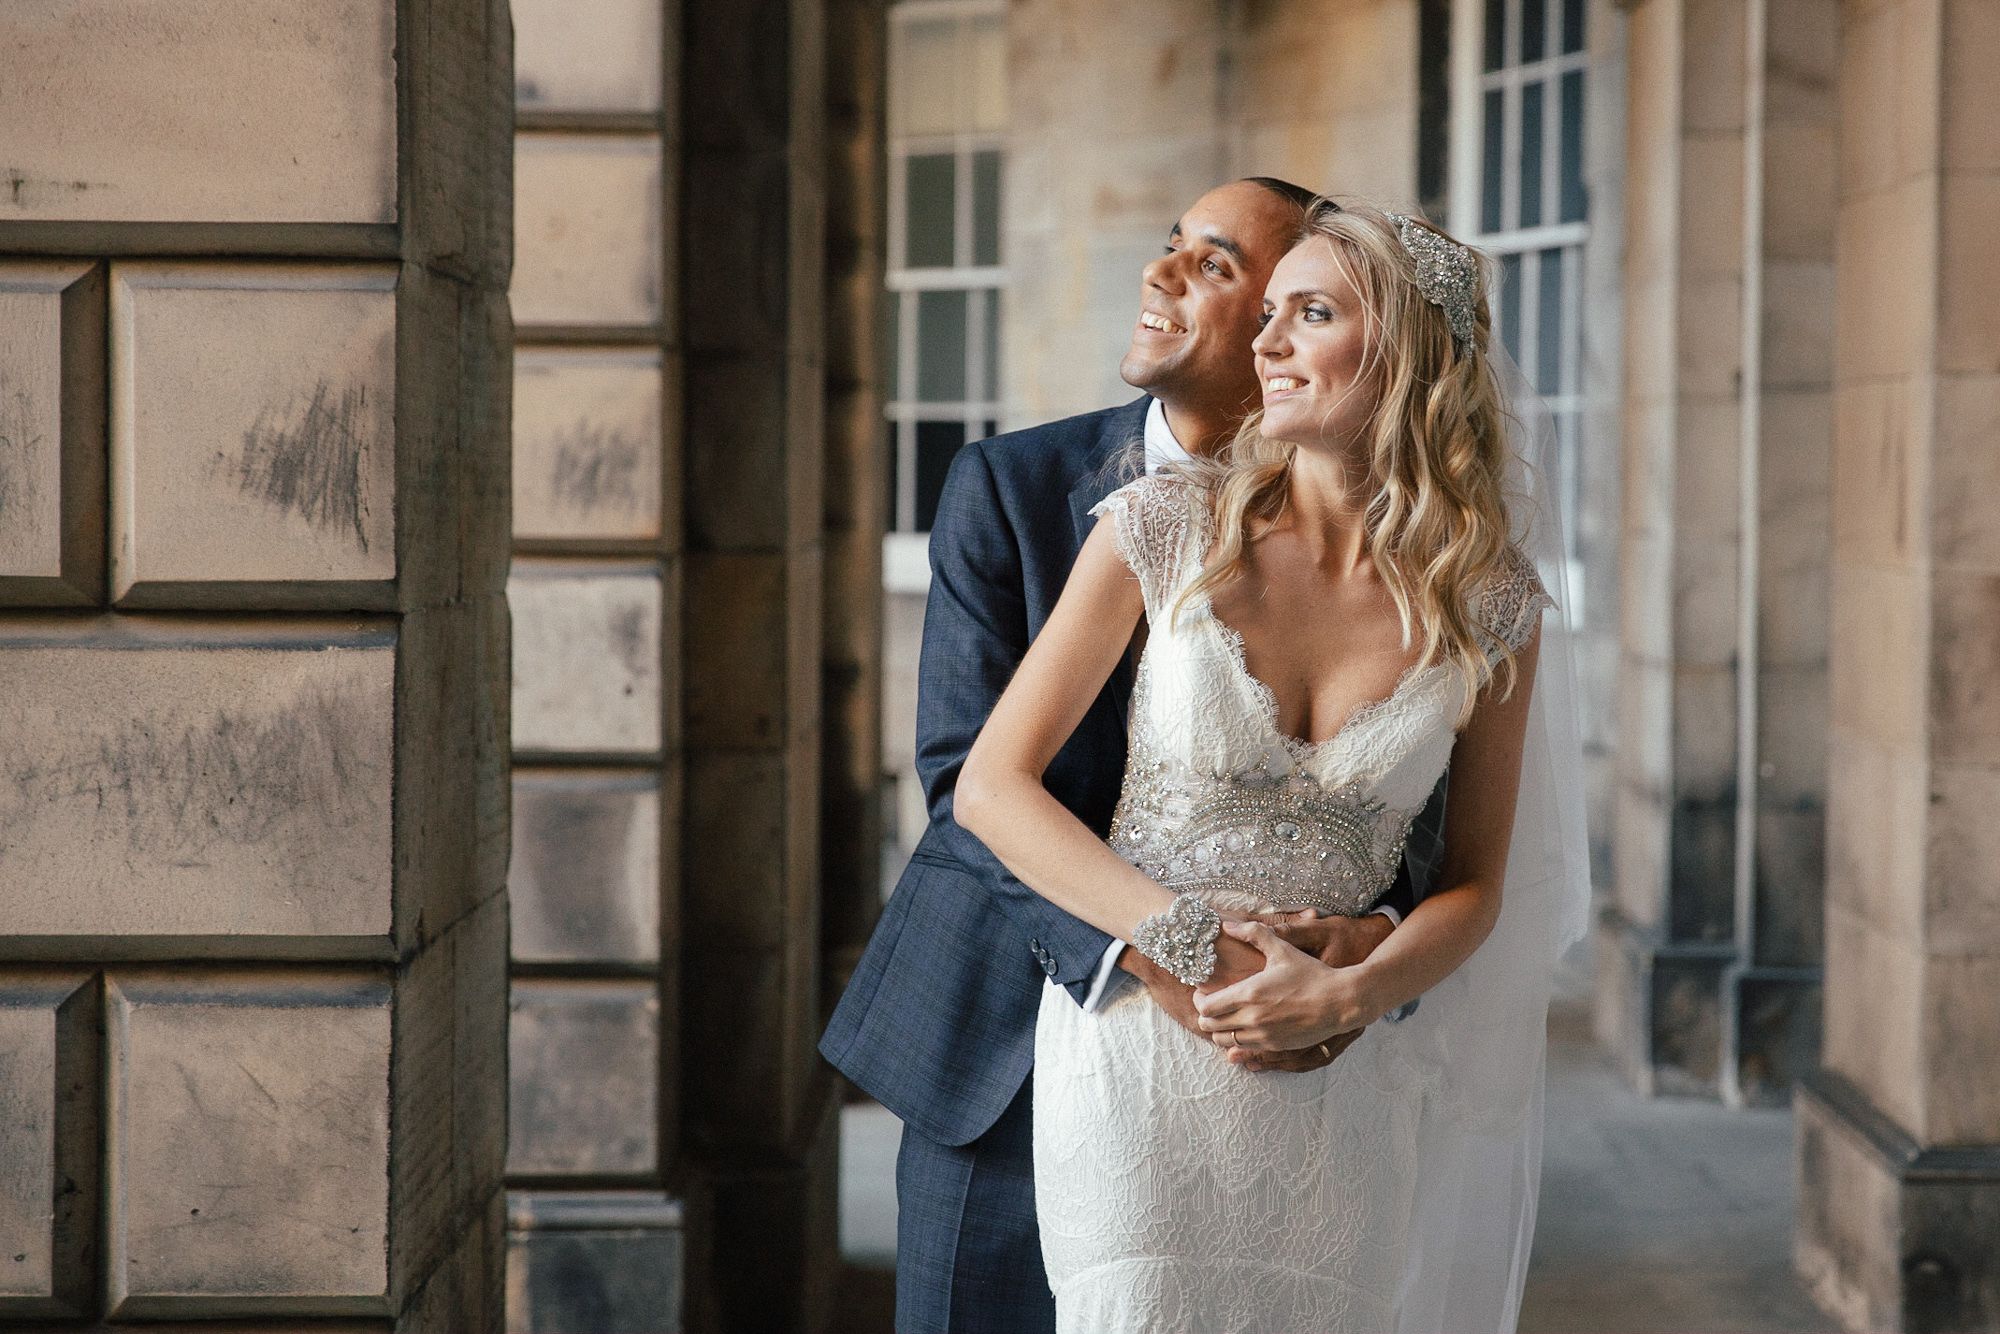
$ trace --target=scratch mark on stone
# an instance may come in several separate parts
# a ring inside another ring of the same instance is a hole
[[[552,494],[557,501],[576,510],[588,511],[614,505],[628,512],[637,508],[640,500],[636,490],[639,445],[631,437],[580,420],[573,429],[556,435],[550,483]]]
[[[352,702],[315,689],[277,709],[227,708],[191,721],[145,717],[108,721],[93,732],[79,727],[73,744],[55,755],[15,753],[0,758],[0,847],[10,831],[27,826],[49,805],[74,799],[93,801],[109,821],[121,819],[129,849],[150,859],[197,860],[215,844],[257,845],[306,811],[317,826],[351,829],[370,816],[383,781],[371,759],[360,752],[351,724]],[[112,834],[100,823],[100,837]]]
[[[240,458],[218,457],[217,467],[234,467],[238,489],[323,529],[350,528],[362,552],[369,548],[366,520],[370,505],[365,464],[376,440],[377,413],[371,409],[369,389],[364,385],[339,389],[322,379],[301,407],[296,397],[281,410],[264,409],[244,436]]]
[[[0,190],[4,190],[9,201],[13,204],[24,208],[44,206],[64,194],[76,194],[98,187],[99,183],[75,180],[66,181],[30,176],[15,168],[0,170]]]
[[[644,616],[642,608],[634,606],[619,609],[612,618],[610,628],[614,650],[629,676],[638,677],[646,673],[650,657],[644,635]]]
[[[35,474],[29,465],[42,444],[42,437],[33,431],[34,407],[26,389],[11,389],[0,376],[0,522],[9,519],[17,511],[31,513],[37,501]]]
[[[273,1107],[282,1110],[282,1105],[263,1082],[245,1065],[240,1060],[235,1063],[241,1071]]]

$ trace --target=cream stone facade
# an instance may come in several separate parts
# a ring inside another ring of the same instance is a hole
[[[0,907],[0,1322],[66,1328],[602,1331],[826,1330],[833,1317],[838,1087],[813,1045],[900,863],[883,832],[913,842],[923,814],[910,777],[924,498],[949,456],[926,413],[972,433],[1114,404],[1142,268],[1185,203],[1221,179],[1259,173],[1427,210],[1501,257],[1503,330],[1563,417],[1600,922],[1583,975],[1599,1036],[1641,1090],[1797,1108],[1798,1268],[1832,1318],[1853,1330],[2000,1330],[2000,847],[1989,812],[2000,797],[2000,291],[1984,227],[2000,205],[2000,11],[1986,0],[789,0],[772,6],[585,0],[351,0],[278,8],[245,0],[13,0],[0,16]],[[972,59],[957,122],[902,123],[896,43],[927,22]],[[913,154],[951,181],[943,262],[917,253]],[[959,312],[931,398],[924,329],[895,310]]]

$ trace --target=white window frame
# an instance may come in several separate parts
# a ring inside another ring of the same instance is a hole
[[[1561,80],[1573,70],[1582,74],[1587,108],[1591,75],[1588,39],[1580,50],[1562,54],[1561,0],[1506,0],[1501,68],[1485,70],[1485,0],[1453,0],[1450,46],[1450,231],[1494,257],[1520,256],[1518,360],[1529,383],[1540,385],[1540,282],[1544,251],[1559,250],[1567,321],[1558,350],[1557,392],[1544,394],[1544,401],[1563,428],[1556,483],[1569,519],[1566,582],[1578,604],[1567,609],[1571,625],[1583,625],[1582,582],[1576,551],[1580,490],[1579,461],[1584,404],[1582,352],[1584,246],[1589,236],[1588,199],[1583,220],[1523,227],[1507,225],[1519,216],[1522,88],[1532,81],[1543,85],[1541,192],[1543,219],[1561,216]],[[1501,231],[1483,231],[1485,94],[1497,90],[1502,94],[1501,181]],[[1544,55],[1538,60],[1519,64],[1521,14],[1529,4],[1544,5]],[[1497,283],[1493,295],[1494,338],[1503,324],[1502,293]],[[1590,4],[1584,4],[1585,23],[1591,22]]]
[[[901,101],[893,81],[908,24],[948,18],[959,21],[963,35],[974,19],[1007,17],[1007,0],[901,0],[889,7],[888,188],[887,299],[897,303],[896,396],[885,402],[885,419],[895,427],[896,453],[891,465],[896,487],[884,548],[884,585],[891,592],[924,592],[929,586],[928,533],[914,530],[917,496],[917,422],[960,419],[968,443],[1001,419],[999,383],[987,383],[989,315],[997,327],[997,305],[1008,275],[1004,264],[908,268],[905,250],[908,158],[913,155],[950,153],[954,158],[954,257],[974,253],[974,156],[986,152],[1003,153],[1005,136],[996,131],[960,131],[947,134],[906,134],[901,126]],[[922,292],[963,290],[967,296],[964,382],[971,397],[959,402],[920,401],[917,397],[917,310]],[[961,126],[971,120],[962,107],[958,119]],[[1005,160],[1001,157],[1002,186],[1005,190]]]

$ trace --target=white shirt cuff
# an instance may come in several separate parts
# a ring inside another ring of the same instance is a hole
[[[1123,970],[1118,968],[1118,960],[1126,943],[1114,937],[1100,960],[1089,989],[1082,1003],[1082,1009],[1086,1012],[1094,1012],[1099,1008],[1110,992],[1116,989]]]
[[[1378,913],[1388,917],[1391,921],[1393,926],[1400,926],[1403,919],[1399,911],[1393,907],[1385,904],[1380,904],[1372,909],[1372,913]]]

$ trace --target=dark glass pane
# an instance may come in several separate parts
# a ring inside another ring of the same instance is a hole
[[[998,433],[998,422],[989,418],[982,423],[982,427],[981,438],[989,438]]]
[[[883,374],[887,400],[894,401],[899,398],[900,338],[900,319],[903,294],[892,291],[887,293],[883,301],[884,323],[882,346]]]
[[[954,157],[950,154],[923,154],[909,156],[906,167],[906,200],[905,266],[913,268],[953,266],[954,260],[955,208],[954,181]]]
[[[958,402],[966,399],[967,321],[967,292],[963,290],[924,291],[918,294],[917,399],[924,402]]]
[[[1537,391],[1546,396],[1562,393],[1563,275],[1563,251],[1551,248],[1540,253],[1538,328],[1537,333]]]
[[[1520,193],[1519,226],[1528,227],[1539,225],[1542,220],[1542,181],[1543,177],[1542,122],[1544,84],[1537,82],[1523,85],[1521,106]]]
[[[1583,177],[1583,71],[1571,71],[1562,75],[1560,92],[1561,141],[1560,146],[1560,220],[1564,222],[1582,221],[1586,215],[1586,198]]]
[[[1581,51],[1584,46],[1584,21],[1585,7],[1584,0],[1563,0],[1562,51],[1567,54]]]
[[[1542,59],[1544,55],[1546,0],[1522,0],[1521,62],[1526,63]]]
[[[1503,344],[1518,363],[1520,357],[1520,299],[1522,260],[1518,253],[1504,255],[1501,259],[1500,332]]]
[[[887,487],[886,510],[887,526],[890,531],[905,531],[900,519],[898,508],[898,499],[899,462],[897,446],[897,427],[894,420],[885,422],[885,435],[886,465],[884,470]]]
[[[990,289],[985,293],[984,312],[984,332],[985,352],[984,363],[985,381],[981,393],[981,398],[990,401],[1000,398],[999,380],[1000,327],[999,320],[1001,294],[998,289]]]
[[[1489,71],[1497,70],[1504,64],[1505,0],[1486,0],[1484,22],[1484,68]]]
[[[973,210],[973,264],[983,266],[996,265],[1000,262],[999,247],[1000,215],[1000,155],[996,150],[974,153],[972,164]]]
[[[952,459],[965,442],[965,424],[961,421],[919,421],[916,425],[916,504],[915,531],[928,531],[933,526],[945,477]]]
[[[1496,89],[1485,92],[1483,100],[1483,133],[1481,230],[1490,233],[1502,230],[1502,190],[1503,172],[1502,153],[1504,122],[1501,90]]]

